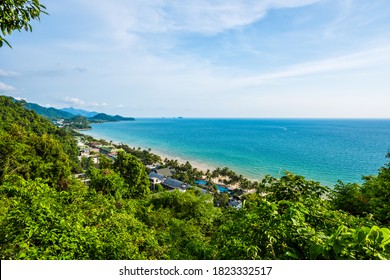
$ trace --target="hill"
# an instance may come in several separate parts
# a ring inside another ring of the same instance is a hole
[[[62,126],[66,126],[77,129],[90,129],[90,123],[114,122],[121,121],[133,121],[136,119],[129,117],[123,117],[119,115],[112,116],[104,113],[92,112],[86,110],[74,108],[72,107],[68,108],[58,109],[51,107],[44,107],[35,103],[31,103],[24,101],[17,101],[11,97],[8,97],[15,102],[20,104],[27,109],[36,112],[37,114],[57,123],[57,125]]]
[[[99,113],[95,111],[89,111],[81,109],[74,108],[72,107],[68,107],[70,108],[65,108],[59,109],[65,112],[69,113],[75,116],[83,116],[89,118],[93,117]]]
[[[117,115],[113,116],[102,113],[99,113],[93,117],[87,119],[91,122],[108,122],[125,121],[133,121],[136,119],[129,117],[124,117]]]
[[[38,114],[47,118],[51,120],[65,119],[69,119],[73,117],[74,117],[74,115],[68,112],[51,107],[47,108],[34,103],[30,103],[26,102],[24,107],[27,109],[34,111]]]

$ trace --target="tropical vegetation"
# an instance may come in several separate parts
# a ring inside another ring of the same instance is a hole
[[[99,164],[86,160],[80,162],[77,157],[79,152],[72,130],[55,126],[48,120],[25,108],[23,103],[1,95],[0,103],[0,259],[230,259],[390,259],[390,164],[383,166],[376,175],[364,177],[363,184],[347,184],[340,181],[333,190],[298,175],[287,173],[278,179],[268,175],[260,182],[248,182],[233,172],[231,179],[241,181],[255,191],[249,192],[242,188],[242,207],[238,209],[228,206],[225,197],[218,192],[203,194],[195,187],[189,188],[186,192],[168,191],[161,188],[151,189],[145,165],[160,159],[147,152],[123,146],[115,161],[101,154]],[[167,161],[166,165],[178,169],[177,176],[189,182],[200,175],[200,171],[193,168],[189,163],[182,165]],[[202,175],[211,177],[218,174],[229,175],[229,169],[218,169]],[[85,173],[89,182],[76,177],[78,173]]]
[[[11,35],[15,30],[22,31],[20,30],[32,31],[32,27],[30,23],[31,20],[40,20],[41,14],[47,14],[46,7],[39,2],[39,0],[2,0],[0,3],[0,27],[2,35],[0,35],[0,48],[4,43],[11,47],[10,43],[2,36]]]

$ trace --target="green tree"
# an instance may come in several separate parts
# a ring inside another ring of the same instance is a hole
[[[96,167],[96,164],[94,162],[92,157],[90,157],[82,156],[81,159],[81,166],[84,170],[88,170],[91,167]]]
[[[31,20],[40,20],[40,14],[47,14],[46,7],[40,4],[39,0],[2,0],[0,3],[0,27],[1,31],[4,36],[9,35],[15,30],[21,31],[23,29],[27,31],[32,31],[32,27],[30,23]],[[10,47],[12,46],[0,34],[0,48],[5,43]]]
[[[117,173],[112,170],[108,169],[101,169],[91,168],[88,173],[90,180],[90,186],[96,190],[96,191],[100,191],[104,194],[109,194],[117,198],[121,198],[127,191],[127,187],[125,183],[123,178]]]
[[[128,191],[125,196],[137,198],[147,197],[150,193],[150,183],[146,172],[145,167],[140,160],[133,156],[122,151],[121,150],[118,154],[113,166],[114,166],[115,171],[119,172],[124,179],[128,186]]]
[[[360,216],[364,216],[368,214],[366,211],[368,210],[367,207],[368,201],[362,194],[361,189],[361,185],[356,183],[348,183],[346,184],[340,181],[335,185],[334,192],[332,202],[336,209],[338,209],[349,212],[353,215]]]
[[[355,215],[363,216],[372,215],[373,218],[388,226],[390,225],[390,164],[388,163],[379,169],[378,175],[363,176],[364,181],[363,184],[352,184],[350,183],[346,184],[339,182],[336,186],[332,202],[337,209],[343,210]],[[386,155],[389,159],[389,154]]]
[[[257,187],[259,192],[264,193],[269,201],[273,201],[286,200],[297,201],[303,198],[319,198],[327,196],[330,190],[328,188],[321,185],[318,182],[307,180],[302,176],[293,174],[289,172],[286,172],[285,175],[278,179],[268,175],[259,183]]]
[[[99,169],[112,169],[113,165],[113,160],[102,154],[99,154],[98,159],[98,165]]]
[[[213,194],[213,199],[215,207],[216,206],[223,207],[227,206],[227,205],[229,201],[229,195],[227,193],[223,193],[217,192]]]
[[[156,237],[166,250],[166,254],[164,258],[171,259],[210,259],[213,255],[213,249],[210,245],[211,239],[211,234],[214,230],[214,221],[220,214],[220,209],[213,206],[211,196],[199,194],[194,190],[188,190],[183,193],[177,190],[170,192],[161,192],[151,196],[149,202],[142,211],[142,216],[138,217],[156,232]]]
[[[148,229],[146,225],[134,217],[136,210],[143,206],[132,200],[118,202],[110,196],[100,193],[88,188],[80,182],[74,181],[70,189],[60,192],[44,183],[42,179],[30,180],[15,178],[11,181],[5,182],[0,187],[0,259],[53,259],[57,260],[66,259],[143,259],[159,257],[159,246],[155,238],[155,234]]]

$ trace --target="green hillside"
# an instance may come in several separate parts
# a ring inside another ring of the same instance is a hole
[[[21,105],[22,103],[25,108],[33,111],[39,115],[54,122],[58,121],[59,125],[68,127],[74,129],[90,129],[90,123],[86,117],[78,115],[74,115],[68,112],[62,110],[56,109],[51,107],[51,108],[44,107],[34,103],[29,103],[24,101],[20,101]]]
[[[75,116],[79,116],[78,115],[89,118],[90,117],[92,117],[100,113],[93,111],[91,112],[86,110],[74,108],[72,107],[68,107],[70,108],[63,108],[59,110],[61,110],[70,113]]]
[[[108,122],[125,121],[133,121],[136,119],[129,117],[124,117],[117,115],[113,116],[102,113],[100,113],[92,117],[87,119],[91,122]]]
[[[69,119],[73,117],[74,117],[74,115],[70,113],[54,108],[50,107],[51,108],[44,107],[34,103],[28,103],[26,102],[25,108],[35,111],[38,114],[47,118],[51,120],[65,119]]]
[[[132,121],[136,119],[128,117],[123,117],[118,115],[112,116],[104,113],[90,112],[80,109],[70,108],[58,109],[51,107],[50,108],[44,107],[34,103],[30,103],[25,101],[15,101],[16,102],[20,102],[18,103],[23,104],[24,108],[31,110],[44,117],[52,121],[57,121],[62,120],[59,124],[75,129],[91,129],[90,123],[116,122],[119,121]]]

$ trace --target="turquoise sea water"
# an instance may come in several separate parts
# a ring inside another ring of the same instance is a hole
[[[389,160],[384,157],[390,149],[390,119],[381,120],[363,119],[253,119],[177,119],[139,119],[135,121],[97,124],[92,125],[93,129],[84,133],[92,136],[124,143],[134,147],[150,148],[154,151],[211,167],[227,167],[251,179],[260,179],[266,174],[277,176],[282,174],[286,170],[320,182],[329,186],[333,185],[339,180],[346,182],[361,182],[362,175],[376,174],[378,169]]]

